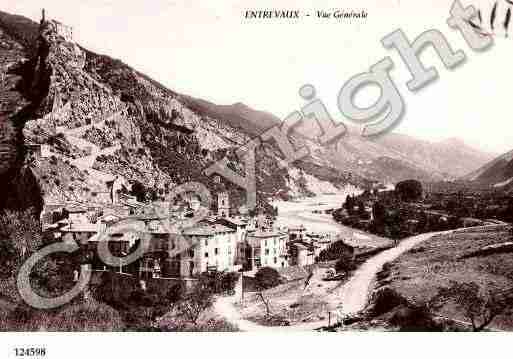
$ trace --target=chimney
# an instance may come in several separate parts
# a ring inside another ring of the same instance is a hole
[[[44,23],[45,21],[45,10],[43,7],[42,12],[42,16],[41,23]]]

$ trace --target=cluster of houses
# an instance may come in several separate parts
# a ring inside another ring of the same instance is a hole
[[[196,223],[191,223],[192,205],[171,205],[167,202],[154,202],[150,205],[141,203],[130,197],[116,194],[110,204],[89,204],[46,205],[41,216],[44,232],[58,240],[75,242],[79,244],[86,254],[85,257],[93,270],[107,270],[137,275],[143,278],[192,278],[204,272],[217,271],[241,271],[256,272],[260,267],[284,268],[290,266],[303,266],[313,264],[320,251],[328,247],[332,238],[326,235],[308,233],[304,227],[286,228],[276,228],[272,217],[260,214],[254,217],[246,215],[232,216],[228,194],[223,192],[218,195],[217,211]],[[108,266],[99,259],[97,246],[105,240],[113,256],[124,257],[134,252],[146,241],[144,254],[134,262],[126,265]]]

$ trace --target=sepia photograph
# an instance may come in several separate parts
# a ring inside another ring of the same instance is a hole
[[[188,348],[173,355],[212,355],[225,358],[223,346],[242,339],[232,350],[261,358],[266,352],[244,353],[257,343],[279,347],[282,334],[290,347],[313,340],[323,351],[361,339],[380,353],[383,344],[363,335],[396,332],[392,337],[419,351],[403,332],[459,333],[457,338],[481,331],[486,336],[513,331],[513,126],[510,117],[513,49],[512,1],[504,0],[431,0],[219,1],[156,0],[152,2],[108,0],[5,0],[0,6],[0,350],[5,358],[79,358],[101,347],[135,345],[159,350],[150,354],[123,353],[124,358],[157,357],[166,352],[166,341],[184,341]],[[436,348],[448,336],[416,337]],[[87,348],[68,350],[87,340]],[[116,354],[107,350],[98,359]]]

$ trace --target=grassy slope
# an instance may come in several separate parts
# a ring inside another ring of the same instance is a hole
[[[438,288],[448,286],[451,280],[462,282],[475,282],[483,288],[496,286],[499,290],[513,287],[513,255],[509,253],[496,254],[465,259],[457,259],[463,254],[477,250],[487,245],[511,241],[512,237],[507,231],[499,231],[484,233],[478,231],[474,232],[443,236],[439,236],[425,242],[391,263],[391,276],[384,281],[390,281],[389,285],[402,295],[417,302],[427,301],[434,296]],[[445,305],[438,314],[454,319],[467,321],[453,305]],[[499,317],[490,326],[498,329],[513,330],[513,318],[507,317]]]

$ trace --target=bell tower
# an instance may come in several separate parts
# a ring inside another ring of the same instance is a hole
[[[218,194],[218,216],[224,218],[226,218],[230,216],[230,210],[229,197],[228,192],[221,192],[219,193]]]

